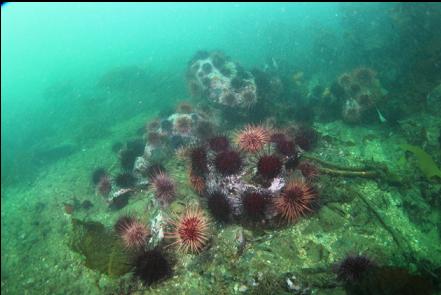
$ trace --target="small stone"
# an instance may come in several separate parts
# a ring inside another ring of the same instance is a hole
[[[26,282],[26,284],[33,284],[35,281],[35,279],[33,278],[29,278]]]
[[[248,287],[244,285],[241,285],[238,290],[240,292],[246,292],[248,289]]]
[[[234,291],[237,292],[238,292],[239,287],[237,283],[236,283],[233,288]]]

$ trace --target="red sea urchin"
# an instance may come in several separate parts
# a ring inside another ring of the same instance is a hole
[[[287,183],[278,197],[274,201],[274,205],[276,209],[280,216],[289,222],[292,222],[296,220],[301,216],[312,210],[312,206],[315,199],[317,195],[313,188],[306,183],[306,182],[302,180],[292,179]]]
[[[318,137],[316,130],[309,126],[305,125],[299,125],[301,126],[297,126],[297,130],[295,132],[295,143],[301,148],[306,151],[310,151],[315,145],[317,141]]]
[[[204,192],[205,188],[205,181],[204,177],[200,176],[192,171],[190,171],[189,176],[189,178],[190,184],[194,191],[195,191],[199,194],[201,194]]]
[[[194,134],[200,138],[201,140],[205,140],[213,136],[214,132],[214,127],[213,123],[207,120],[203,119],[204,120],[199,120],[196,125],[194,130]]]
[[[376,72],[369,68],[363,67],[356,69],[353,71],[353,75],[357,81],[361,84],[365,86],[367,86],[371,85],[374,81],[376,76]]]
[[[172,245],[177,244],[179,251],[187,253],[200,253],[207,243],[209,235],[209,221],[203,212],[199,207],[191,206],[186,208],[185,212],[179,217],[170,223],[174,228],[172,232],[166,233],[166,237],[175,240]]]
[[[161,144],[163,139],[163,138],[160,133],[159,133],[155,131],[149,131],[147,134],[147,141],[150,145],[157,146]]]
[[[107,196],[110,192],[112,188],[112,184],[108,176],[104,175],[99,181],[96,187],[97,192],[103,196]]]
[[[309,180],[311,180],[315,178],[320,174],[319,169],[315,164],[309,161],[301,161],[297,167],[301,172],[304,177]]]
[[[166,206],[171,203],[171,202],[175,195],[176,191],[176,187],[174,182],[168,175],[161,171],[161,172],[157,173],[153,179],[152,180],[152,185],[155,192],[155,195],[161,204],[161,205]]]
[[[217,171],[223,175],[227,176],[238,173],[240,170],[242,166],[242,159],[239,153],[235,151],[231,150],[229,151],[225,151],[220,153],[215,157],[214,162]]]
[[[211,150],[215,151],[216,152],[221,152],[229,149],[229,142],[227,137],[225,136],[219,135],[221,136],[216,136],[209,139],[208,144]]]
[[[236,134],[235,141],[241,150],[248,152],[254,153],[262,149],[264,145],[268,143],[270,139],[269,132],[265,128],[261,126],[248,125]]]
[[[147,177],[151,182],[155,177],[155,176],[161,172],[165,172],[165,168],[161,164],[157,163],[152,163],[147,166],[145,170],[142,171],[142,175],[145,177]]]
[[[153,120],[146,125],[146,130],[149,131],[155,131],[160,127],[160,123],[159,119],[154,119],[156,120]]]
[[[207,153],[204,147],[196,147],[190,150],[191,167],[193,172],[197,175],[201,175],[206,172],[208,168],[207,163]]]
[[[280,132],[275,132],[271,134],[270,138],[270,142],[275,143],[277,144],[278,142],[287,140],[286,135],[284,133]]]
[[[265,211],[268,205],[268,200],[269,200],[267,196],[261,193],[257,192],[245,192],[243,198],[243,204],[246,215],[251,219],[255,221],[257,221],[263,219],[265,214]]]
[[[175,125],[176,130],[180,133],[187,133],[191,131],[192,125],[192,121],[189,117],[185,116],[181,116],[183,117],[180,117],[176,120]]]
[[[274,155],[263,155],[259,160],[257,166],[258,173],[262,176],[267,179],[271,179],[277,176],[281,171],[283,164],[281,160],[278,156]]]
[[[178,105],[177,110],[177,112],[183,114],[189,114],[193,112],[193,109],[191,105],[187,102],[182,102]]]
[[[285,156],[293,156],[296,152],[296,147],[294,141],[290,140],[281,140],[276,143],[276,148],[279,153]]]
[[[149,228],[134,217],[126,216],[122,216],[124,217],[119,218],[114,227],[117,232],[123,240],[124,244],[127,248],[138,249],[142,248],[145,245],[147,237],[151,236]]]

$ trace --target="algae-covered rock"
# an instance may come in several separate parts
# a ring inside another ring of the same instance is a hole
[[[437,177],[441,180],[441,171],[436,164],[431,156],[428,154],[422,149],[416,146],[411,145],[407,144],[402,144],[401,147],[403,150],[411,152],[416,156],[417,162],[419,167],[428,179],[431,179]]]
[[[326,262],[329,256],[329,252],[323,245],[316,243],[312,241],[310,241],[303,247],[306,252],[307,253],[309,262],[312,264],[316,265],[322,262]]]
[[[343,226],[345,222],[344,218],[329,207],[322,207],[319,213],[319,222],[324,232],[327,232],[334,231]]]
[[[261,295],[282,294],[293,294],[286,288],[286,284],[283,278],[271,273],[267,273],[250,289],[244,294],[252,295],[257,294]],[[238,291],[241,291],[239,287]]]
[[[120,238],[114,233],[104,227],[104,225],[98,222],[84,221],[76,219],[72,219],[73,230],[71,240],[70,246],[72,250],[86,256],[85,264],[88,268],[113,276],[120,276],[130,271],[133,265],[133,262],[135,255],[124,248]]]

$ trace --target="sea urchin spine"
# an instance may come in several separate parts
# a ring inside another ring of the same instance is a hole
[[[209,235],[209,223],[208,219],[199,207],[188,207],[182,215],[170,223],[174,228],[173,232],[166,233],[166,237],[175,240],[172,245],[177,244],[179,251],[187,253],[200,253],[207,243]]]
[[[190,184],[194,191],[195,191],[199,194],[201,194],[204,192],[205,188],[205,180],[203,176],[200,176],[192,171],[190,171],[189,174],[189,178]]]
[[[190,155],[192,170],[194,174],[201,175],[206,172],[208,168],[207,161],[207,153],[204,147],[195,147],[190,151]]]
[[[237,133],[235,140],[236,144],[238,145],[241,150],[248,152],[255,153],[262,149],[264,145],[268,143],[270,139],[269,133],[264,127],[251,125],[247,125],[244,129]]]
[[[257,221],[263,219],[265,214],[265,211],[268,205],[268,196],[258,192],[245,192],[243,198],[243,204],[245,212],[249,218],[255,221]]]
[[[316,191],[304,181],[300,180],[293,179],[288,182],[278,197],[274,200],[274,204],[277,211],[281,216],[289,222],[292,222],[296,220],[307,212],[312,210],[312,204],[316,197]]]
[[[348,255],[335,267],[335,271],[337,275],[337,279],[349,283],[354,283],[358,281],[363,277],[366,272],[375,266],[374,262],[366,256],[360,255]]]
[[[263,155],[259,160],[257,165],[257,169],[260,175],[267,179],[271,179],[277,176],[281,171],[283,164],[281,160],[277,156],[273,155]]]
[[[124,216],[119,219],[115,225],[115,228],[123,240],[124,244],[127,248],[131,248],[140,249],[145,245],[147,237],[151,236],[150,235],[150,231],[148,227],[133,217]]]
[[[226,176],[232,175],[237,173],[241,170],[242,166],[242,160],[241,155],[237,152],[232,150],[228,150],[220,153],[215,157],[214,162],[214,167],[215,165],[217,171],[223,175]]]
[[[210,148],[211,149],[216,152],[219,152],[228,150],[229,146],[229,142],[227,137],[226,136],[218,135],[220,136],[216,136],[209,139],[208,144]]]
[[[156,198],[158,199],[161,204],[161,205],[166,206],[171,203],[175,195],[176,191],[175,183],[174,182],[168,175],[161,171],[153,178],[152,183]]]
[[[148,286],[154,283],[170,277],[172,273],[172,267],[167,259],[161,251],[157,249],[152,249],[154,250],[145,251],[137,257],[134,272],[137,277],[146,285]]]
[[[96,188],[98,193],[102,195],[103,196],[107,196],[110,192],[112,188],[112,184],[108,176],[103,176],[98,183]]]
[[[309,161],[302,161],[297,167],[301,172],[304,177],[309,180],[315,179],[318,175],[319,177],[319,169],[316,165]]]
[[[232,211],[226,195],[223,193],[219,191],[213,191],[215,192],[211,192],[208,196],[207,205],[212,215],[215,219],[220,221],[223,222],[228,222],[230,218],[231,212]]]

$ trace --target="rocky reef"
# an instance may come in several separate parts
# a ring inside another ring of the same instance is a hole
[[[187,73],[187,81],[190,92],[193,96],[203,96],[208,98],[211,102],[231,107],[247,108],[255,104],[257,100],[256,85],[254,76],[237,63],[232,61],[221,52],[217,51],[210,52],[204,51],[198,51],[189,62]]]
[[[111,210],[118,212],[121,208],[143,203],[145,213],[122,214],[114,224],[113,230],[106,230],[100,223],[92,224],[73,219],[74,228],[83,227],[82,235],[74,250],[86,256],[86,266],[103,273],[121,275],[119,290],[126,293],[147,292],[169,292],[176,289],[199,292],[214,287],[227,294],[313,294],[319,291],[325,294],[372,294],[370,290],[400,294],[406,289],[429,295],[439,282],[432,274],[437,271],[433,264],[423,262],[428,249],[419,247],[403,237],[403,226],[398,232],[396,220],[408,224],[392,203],[400,201],[390,192],[383,208],[376,198],[384,186],[394,191],[403,187],[404,175],[395,172],[382,160],[361,160],[343,153],[347,149],[355,149],[354,144],[342,139],[355,137],[340,133],[346,128],[314,123],[314,113],[298,115],[292,120],[272,120],[270,114],[276,114],[284,102],[276,100],[283,91],[269,91],[258,101],[255,77],[221,53],[200,51],[192,58],[188,65],[187,79],[193,98],[178,103],[175,111],[150,120],[143,128],[143,140],[133,140],[117,147],[121,173],[114,175],[101,168],[93,174],[93,184]],[[298,89],[305,99],[323,103],[327,99],[332,100],[345,124],[373,122],[381,119],[380,107],[384,101],[386,93],[373,69],[361,67],[339,76],[329,88],[314,86],[311,91],[305,91],[311,83],[296,73],[293,87],[283,81],[280,89]],[[270,106],[263,124],[235,122],[236,128],[225,124],[224,112],[216,111],[221,106],[242,108],[245,113],[251,107]],[[440,171],[431,157],[412,145],[401,145],[406,150],[414,153],[424,174],[430,165],[430,178],[435,181]],[[110,256],[100,253],[108,251],[92,245],[99,242],[89,235],[89,225],[114,246]],[[280,74],[255,71],[263,81]],[[108,266],[113,254],[126,267]],[[371,135],[362,133],[364,141],[376,140]],[[188,282],[177,286],[177,278],[185,277]],[[415,264],[411,272],[405,267],[411,263]],[[401,280],[413,288],[396,284]],[[198,279],[205,283],[196,288]],[[132,278],[127,282],[122,275]],[[276,102],[272,105],[267,102],[272,99]]]

